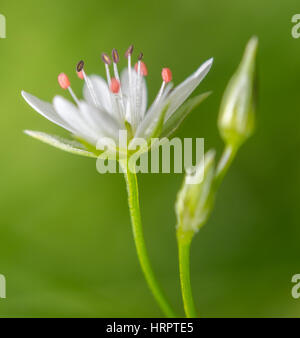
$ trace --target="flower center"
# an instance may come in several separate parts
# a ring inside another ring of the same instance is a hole
[[[144,97],[143,88],[143,83],[142,78],[148,75],[148,70],[146,65],[143,61],[143,53],[138,54],[138,60],[135,64],[133,70],[131,63],[132,56],[134,47],[131,44],[125,52],[125,58],[127,58],[128,68],[128,88],[122,90],[122,86],[119,75],[118,66],[120,59],[118,51],[114,48],[112,51],[112,61],[108,54],[104,53],[101,54],[101,58],[105,66],[106,77],[113,111],[117,112],[120,122],[122,120],[128,130],[128,124],[133,134],[143,117],[143,113],[142,109],[145,110],[142,106]],[[100,102],[93,83],[86,74],[84,69],[85,65],[84,61],[81,60],[77,65],[76,69],[78,77],[85,81],[88,90],[95,106],[102,110],[103,108],[102,102]],[[163,68],[161,75],[163,81],[158,94],[154,101],[153,106],[157,105],[167,94],[168,90],[165,93],[166,84],[172,81],[172,71],[168,68]],[[80,102],[72,89],[68,76],[62,72],[58,77],[58,82],[62,89],[68,89],[69,92],[76,104],[79,106]],[[111,77],[110,70],[110,65],[113,65],[113,77]]]

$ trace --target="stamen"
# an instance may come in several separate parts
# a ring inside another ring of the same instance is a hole
[[[109,57],[106,53],[102,53],[101,57],[103,62],[108,65],[112,64],[111,63],[111,61]]]
[[[114,64],[114,71],[115,77],[120,83],[120,78],[117,64],[120,60],[118,52],[115,48],[112,51],[112,57]]]
[[[115,94],[119,94],[118,93],[120,89],[120,83],[116,78],[112,78],[111,80],[110,87],[111,92]]]
[[[87,76],[84,69],[84,61],[80,60],[82,61],[79,61],[76,67],[77,74],[79,78],[84,79],[85,82],[96,107],[98,107],[100,106],[92,84],[90,80]]]
[[[128,60],[128,72],[129,90],[129,96],[128,101],[130,105],[129,106],[129,111],[130,109],[132,116],[134,113],[133,108],[134,110],[133,99],[133,94],[132,81],[132,77],[131,70],[132,72],[131,65],[131,57],[133,52],[134,46],[132,45],[130,45],[127,50],[125,54],[125,56]]]
[[[154,103],[156,103],[154,104],[158,103],[164,91],[166,84],[166,83],[167,82],[163,81],[158,94],[156,98]]]
[[[141,93],[141,89],[140,91],[141,85],[141,81],[142,77],[141,72],[141,64],[140,57],[139,55],[139,60],[137,66],[137,70],[138,75],[136,79],[136,104],[135,119],[138,120],[138,119],[140,108],[141,98],[140,100]],[[141,52],[140,56],[142,54]]]
[[[77,65],[76,69],[78,77],[83,80],[84,78],[83,71],[82,71],[84,67],[84,61],[81,60]]]
[[[84,79],[83,71],[79,71],[81,72],[77,72],[78,77],[82,80]]]
[[[142,118],[141,114],[139,115],[141,105],[142,97],[142,85],[141,87],[142,76],[147,76],[148,72],[147,68],[145,64],[142,60],[143,56],[143,53],[141,52],[138,57],[138,61],[135,65],[135,69],[137,73],[136,94],[136,118],[140,117],[141,118]]]
[[[135,64],[135,69],[137,73],[139,73],[138,71],[139,63],[140,65],[141,71],[141,75],[143,76],[147,76],[148,74],[148,72],[146,64],[142,61],[139,60],[138,63]]]
[[[112,58],[114,63],[118,63],[119,61],[119,55],[116,49],[114,48],[112,51]]]
[[[71,86],[70,81],[68,77],[65,73],[60,73],[58,77],[58,82],[61,88],[65,90],[68,89],[69,92],[73,99],[76,103],[78,106],[79,102],[79,101],[72,89]]]
[[[79,61],[76,67],[76,69],[78,73],[82,71],[84,67],[84,61],[82,60],[80,61]]]
[[[114,75],[116,79],[119,83],[119,89],[118,91],[120,95],[120,103],[123,117],[124,115],[125,117],[125,106],[123,98],[122,90],[120,86],[120,78],[118,70],[117,64],[119,61],[119,56],[118,51],[114,48],[112,51],[113,67],[114,71]]]
[[[172,81],[172,73],[170,69],[168,68],[163,68],[162,71],[161,75],[162,75],[163,82],[161,86],[160,90],[154,102],[154,104],[157,104],[159,101],[164,91],[166,84]]]
[[[143,54],[141,51],[138,57],[138,59],[140,62],[143,58]]]
[[[103,62],[104,62],[105,66],[107,79],[108,85],[109,87],[110,85],[111,79],[110,75],[109,66],[111,63],[111,61],[109,57],[106,53],[102,53],[101,57]]]
[[[110,94],[112,106],[117,110],[120,117],[121,119],[122,115],[122,114],[120,110],[120,106],[119,102],[120,98],[118,95],[113,96],[112,93],[117,94],[119,93],[120,87],[120,83],[119,79],[111,78],[109,66],[111,64],[111,60],[107,54],[106,53],[102,53],[101,58],[105,65],[106,74],[108,87],[110,90]],[[118,54],[116,50],[113,50],[112,57],[115,65],[118,58]]]
[[[68,89],[69,92],[73,99],[76,103],[78,106],[80,103],[77,97],[71,87],[71,85]]]
[[[112,51],[112,53],[113,65],[115,78],[120,82],[120,79],[118,71],[117,64],[119,61],[119,55],[116,49],[114,48]]]
[[[132,55],[134,47],[133,45],[130,45],[126,51],[125,54],[125,58],[127,58]]]
[[[172,82],[172,73],[170,69],[168,68],[163,68],[162,71],[162,78],[164,82],[169,83],[171,80]]]
[[[61,88],[65,90],[69,88],[70,86],[70,82],[68,76],[64,73],[62,73],[58,75],[58,82]]]

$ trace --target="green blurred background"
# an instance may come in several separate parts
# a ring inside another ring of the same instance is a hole
[[[220,155],[223,145],[216,127],[219,104],[226,84],[240,61],[246,43],[253,34],[259,36],[259,90],[260,98],[256,133],[242,148],[220,190],[214,212],[208,223],[198,234],[192,245],[192,281],[196,302],[203,317],[241,317],[300,316],[300,301],[291,298],[292,276],[300,271],[300,235],[299,212],[300,163],[299,159],[300,139],[300,81],[300,40],[291,37],[291,17],[300,11],[298,0],[275,1],[267,0],[228,1],[207,0],[121,1],[72,0],[54,1],[28,0],[16,2],[1,0],[0,12],[7,17],[7,39],[0,41],[1,78],[0,83],[1,112],[0,227],[0,272],[7,278],[7,299],[0,299],[0,317],[68,316],[119,317],[146,317],[162,315],[147,287],[139,267],[133,243],[124,182],[122,175],[101,175],[96,172],[94,160],[74,156],[47,146],[24,135],[22,130],[30,129],[65,135],[64,131],[37,114],[22,99],[20,93],[23,89],[48,101],[61,91],[57,83],[57,74],[63,71],[69,73],[75,91],[79,94],[82,86],[73,69],[78,60],[85,59],[87,72],[105,73],[99,55],[116,47],[122,52],[133,42],[137,51],[143,50],[149,71],[148,86],[151,100],[160,86],[160,70],[164,65],[172,68],[175,83],[179,83],[205,60],[212,56],[216,59],[212,70],[196,92],[213,89],[213,95],[192,114],[181,127],[177,137],[204,137],[206,149],[215,147]],[[156,273],[172,303],[183,315],[179,289],[175,227],[174,201],[182,180],[182,175],[149,175],[140,175],[141,204],[146,240]]]

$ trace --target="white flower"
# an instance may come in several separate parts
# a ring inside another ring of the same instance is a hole
[[[75,102],[73,103],[60,96],[55,96],[52,104],[41,100],[32,95],[22,91],[23,97],[32,108],[52,122],[62,127],[71,133],[77,141],[70,141],[40,132],[25,130],[27,134],[47,143],[64,150],[87,156],[97,156],[96,145],[100,138],[107,137],[112,138],[117,144],[120,130],[127,130],[129,141],[135,138],[142,138],[148,141],[153,137],[168,136],[176,129],[188,113],[208,95],[207,93],[198,96],[182,105],[210,70],[213,60],[210,59],[204,63],[190,76],[183,82],[172,90],[172,73],[168,68],[164,68],[162,72],[163,83],[152,105],[147,110],[147,90],[145,78],[148,70],[142,60],[142,53],[138,56],[138,61],[133,69],[131,65],[131,61],[133,46],[130,46],[125,55],[128,60],[128,66],[119,77],[117,65],[120,57],[114,48],[112,55],[113,63],[106,53],[101,55],[105,65],[107,81],[97,75],[86,76],[83,61],[79,62],[77,69],[78,76],[85,81],[83,92],[83,100],[78,99],[71,88],[68,77],[64,74],[59,75],[59,83],[63,89],[68,89]],[[112,62],[114,77],[110,76],[110,66]]]

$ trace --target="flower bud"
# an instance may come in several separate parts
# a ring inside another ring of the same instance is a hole
[[[233,148],[237,148],[253,133],[255,121],[256,91],[256,54],[258,42],[257,37],[251,38],[246,47],[243,58],[236,72],[231,79],[225,91],[222,101],[219,115],[218,124],[221,135],[226,144],[232,146]]]
[[[187,173],[182,187],[177,196],[176,207],[175,205],[178,224],[178,228],[181,234],[188,233],[196,233],[202,225],[206,222],[212,208],[214,196],[212,189],[212,185],[215,171],[215,151],[211,150],[205,154],[204,159],[197,165],[194,173]]]

